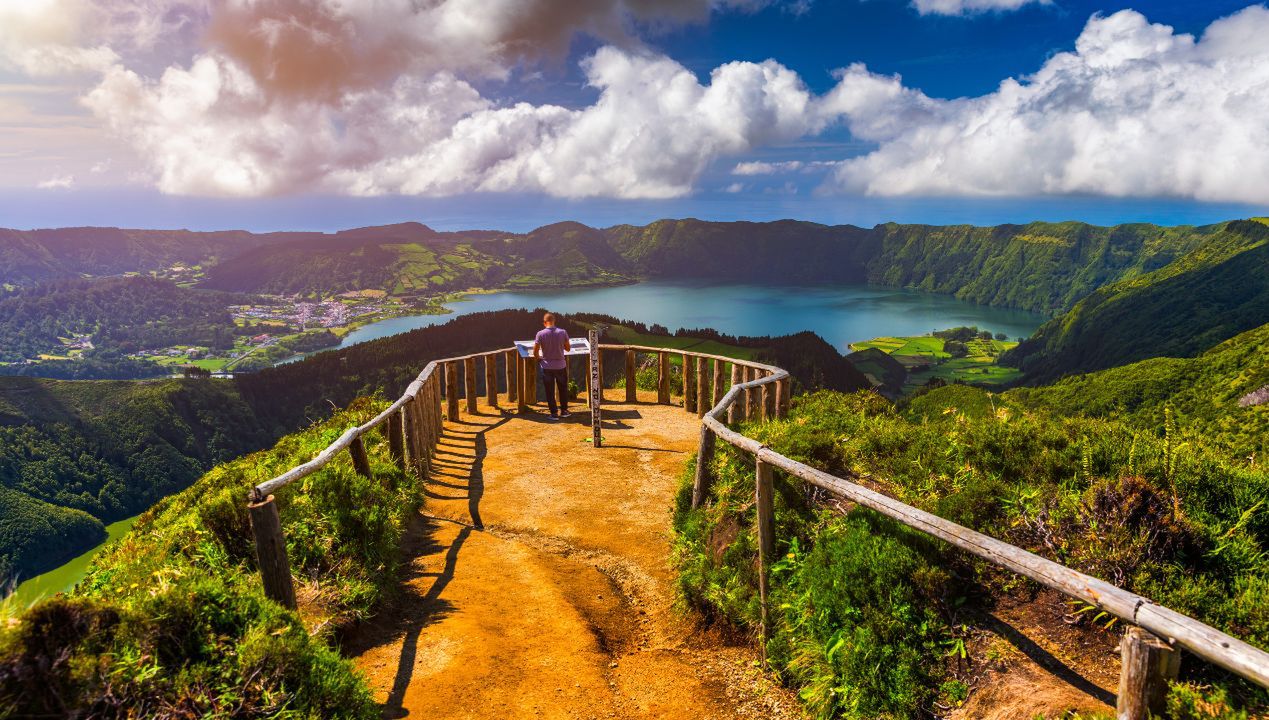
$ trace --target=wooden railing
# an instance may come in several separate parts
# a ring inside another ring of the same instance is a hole
[[[636,401],[636,353],[658,355],[657,403],[670,404],[671,356],[682,356],[683,408],[702,417],[692,501],[694,509],[706,503],[712,479],[709,472],[718,439],[754,456],[762,635],[767,638],[769,597],[768,570],[774,558],[773,473],[778,469],[840,498],[874,510],[912,528],[945,541],[977,557],[1084,602],[1124,621],[1129,626],[1121,643],[1122,663],[1116,712],[1121,720],[1144,720],[1152,709],[1157,712],[1169,679],[1177,677],[1181,649],[1269,689],[1269,654],[1207,625],[1155,603],[1149,599],[893,499],[846,479],[836,477],[781,455],[731,427],[747,419],[764,421],[786,415],[790,398],[790,377],[783,369],[748,360],[648,346],[601,344],[601,366],[604,352],[624,352],[625,401]],[[524,413],[537,398],[535,362],[509,348],[430,362],[396,402],[364,424],[348,430],[313,459],[253,488],[249,508],[265,594],[292,609],[296,602],[283,534],[273,492],[322,468],[346,449],[358,474],[371,476],[363,436],[386,424],[390,455],[399,468],[426,478],[445,420],[458,421],[461,397],[469,414],[477,411],[477,359],[482,361],[486,400],[491,407],[499,404],[498,358],[503,358],[507,400]]]

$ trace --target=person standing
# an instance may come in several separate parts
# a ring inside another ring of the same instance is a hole
[[[536,334],[533,350],[533,357],[538,359],[542,371],[550,416],[554,420],[571,416],[568,407],[568,367],[566,355],[570,347],[570,339],[566,331],[556,326],[556,316],[548,311],[543,318],[544,328]],[[557,392],[559,400],[557,413]]]

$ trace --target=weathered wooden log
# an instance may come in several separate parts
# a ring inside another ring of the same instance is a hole
[[[477,414],[478,410],[478,395],[476,369],[476,361],[474,357],[468,357],[463,361],[464,373],[464,391],[466,410],[467,414]]]
[[[399,470],[403,472],[406,466],[405,459],[405,447],[403,421],[404,417],[404,408],[392,414],[386,421],[390,456],[393,462]]]
[[[775,401],[775,383],[766,383],[761,386],[761,417],[764,422],[773,419],[774,415]]]
[[[744,398],[743,395],[732,403],[728,408],[727,421],[730,424],[735,424],[744,420],[745,416]],[[733,362],[731,370],[731,384],[733,387],[744,382],[744,370],[742,366]]]
[[[284,537],[274,496],[269,494],[263,501],[248,504],[251,525],[255,541],[257,559],[266,596],[289,609],[296,609],[296,599]]]
[[[353,439],[348,448],[351,456],[354,469],[358,474],[368,478],[372,476],[368,458],[362,437],[358,436]]]
[[[710,471],[716,444],[716,436],[705,423],[701,423],[697,462],[694,477],[692,504],[693,509],[701,507],[708,496],[712,480],[712,475]]]
[[[519,396],[516,378],[518,377],[515,366],[519,356],[517,351],[513,349],[505,352],[505,382],[508,398],[508,403],[516,402]]]
[[[699,417],[703,417],[705,413],[711,409],[712,405],[710,401],[710,387],[707,366],[707,359],[696,355],[695,360],[696,390],[696,412]]]
[[[759,556],[758,578],[761,609],[761,630],[763,642],[762,650],[764,661],[766,656],[766,641],[770,639],[769,600],[768,573],[774,558],[773,470],[770,465],[759,459],[756,462],[756,516]]]
[[[788,415],[791,399],[791,382],[790,378],[786,377],[778,381],[777,417],[784,418]]]
[[[727,364],[720,360],[713,360],[713,384],[711,396],[711,407],[715,406],[722,400],[726,387],[726,378]]]
[[[696,389],[695,366],[692,355],[683,352],[682,357],[683,393],[684,403],[684,408],[686,412],[696,413]]]
[[[458,362],[446,362],[445,367],[446,396],[447,418],[449,422],[457,422],[459,418],[458,377]]]
[[[1135,626],[1128,626],[1121,640],[1121,669],[1117,702],[1117,720],[1147,720],[1155,714],[1161,714],[1164,710],[1168,681],[1177,679],[1180,665],[1180,653],[1165,642],[1142,628]]]
[[[664,352],[658,352],[658,404],[670,404],[670,358],[668,353]]]
[[[634,350],[625,350],[625,402],[629,403],[633,403],[637,401],[636,361]]]
[[[490,409],[498,407],[497,354],[486,354],[484,358],[486,401]]]

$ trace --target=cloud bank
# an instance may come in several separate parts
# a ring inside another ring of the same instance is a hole
[[[1214,23],[1197,40],[1129,10],[1090,19],[1071,51],[1052,56],[1031,76],[1004,80],[995,91],[975,98],[941,100],[856,64],[838,71],[836,85],[822,96],[811,93],[796,73],[774,61],[726,63],[703,79],[638,39],[646,27],[699,21],[714,11],[754,11],[772,3],[762,0],[443,0],[226,0],[213,6],[191,0],[33,0],[25,12],[0,8],[0,59],[29,73],[90,73],[95,79],[82,101],[101,122],[135,149],[164,193],[251,196],[315,191],[359,195],[400,194],[442,196],[471,192],[538,192],[561,197],[670,198],[693,193],[706,170],[759,149],[772,149],[843,126],[874,149],[833,162],[740,162],[730,171],[738,177],[812,171],[829,174],[820,192],[888,196],[1081,194],[1179,197],[1218,201],[1269,203],[1269,9],[1256,5]],[[581,67],[595,100],[583,106],[502,102],[479,90],[511,81],[535,65],[562,59],[578,32],[606,42]],[[960,13],[1019,7],[1025,0],[915,0],[920,12]],[[171,37],[205,37],[205,45],[172,61]]]
[[[876,76],[858,65],[846,69],[825,102],[840,111],[854,136],[878,143],[876,151],[846,161],[835,171],[831,190],[887,196],[920,195],[1024,196],[1083,193],[1113,196],[1170,196],[1212,201],[1269,203],[1269,8],[1254,6],[1211,24],[1200,39],[1148,21],[1141,13],[1126,11],[1090,19],[1072,51],[1053,56],[1031,78],[1004,81],[996,91],[982,97],[951,101],[934,100],[903,86],[898,78]]]

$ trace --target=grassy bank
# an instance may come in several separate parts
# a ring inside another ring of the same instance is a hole
[[[1269,486],[1269,473],[1170,437],[1143,433],[1117,421],[1053,417],[969,387],[948,387],[918,396],[901,409],[870,393],[850,395],[822,392],[796,398],[789,419],[745,428],[746,433],[783,454],[841,476],[855,476],[891,496],[1140,593],[1262,647],[1269,647],[1269,558],[1263,550],[1269,534],[1269,516],[1261,512]],[[911,718],[933,715],[935,706],[954,707],[977,689],[966,667],[966,633],[984,621],[980,610],[1006,598],[1027,601],[1038,591],[1033,584],[973,560],[866,510],[840,507],[791,478],[776,476],[776,563],[772,569],[774,621],[767,656],[783,680],[796,689],[816,717]],[[675,544],[683,601],[713,618],[756,633],[760,616],[756,593],[752,458],[724,447],[711,469],[717,479],[707,506],[690,511],[689,471],[675,512]],[[1242,717],[1239,707],[1264,712],[1266,694],[1196,661],[1189,661],[1173,693],[1174,717]],[[1186,714],[1180,707],[1204,684],[1216,687],[1201,699],[1221,712]],[[1076,612],[1090,632],[1119,632],[1119,626],[1093,612]]]
[[[164,499],[141,517],[133,531],[98,557],[88,575],[71,596],[44,601],[27,610],[7,606],[8,621],[0,633],[0,717],[43,716],[377,718],[380,714],[361,679],[331,645],[332,632],[366,615],[397,576],[399,538],[406,518],[422,503],[420,486],[387,460],[386,441],[375,434],[367,444],[375,480],[356,475],[345,455],[315,474],[276,493],[301,606],[296,614],[263,597],[244,500],[249,487],[310,458],[350,426],[365,421],[385,405],[362,400],[329,420],[282,439],[274,448],[216,466],[188,489]]]

